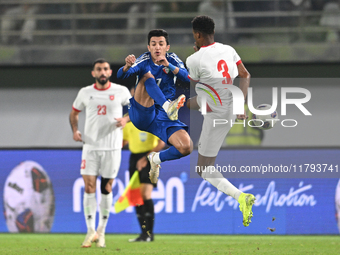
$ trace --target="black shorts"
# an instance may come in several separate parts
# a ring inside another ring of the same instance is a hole
[[[143,153],[141,153],[135,154],[131,153],[129,161],[129,167],[130,179],[134,173],[137,169],[136,167],[137,161],[143,157],[147,157],[145,156],[149,153],[147,152]],[[151,184],[154,186],[152,187],[157,187],[157,184],[155,184],[151,183],[150,178],[149,180],[150,163],[147,159],[147,165],[140,171],[139,172],[140,183],[146,183]]]

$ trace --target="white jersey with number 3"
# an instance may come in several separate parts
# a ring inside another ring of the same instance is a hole
[[[129,99],[131,98],[131,94],[126,87],[111,82],[110,85],[107,89],[98,89],[95,84],[82,88],[79,92],[73,104],[73,109],[79,112],[86,108],[86,115],[84,133],[82,138],[85,143],[85,147],[94,150],[107,150],[120,149],[122,146],[122,131],[121,127],[116,127],[117,122],[114,118],[121,118],[123,111],[122,107],[129,104]]]
[[[210,108],[213,112],[224,112],[226,108],[230,108],[232,105],[232,95],[229,89],[225,88],[229,84],[233,84],[233,80],[238,76],[238,70],[237,66],[241,63],[241,60],[235,49],[230,46],[215,42],[212,44],[207,46],[203,46],[196,52],[187,58],[186,63],[189,73],[189,78],[194,81],[198,82],[195,89],[198,96],[198,102],[201,107],[200,100],[205,96],[207,103],[207,109],[209,112]]]

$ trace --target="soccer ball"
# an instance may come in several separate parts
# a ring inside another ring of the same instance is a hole
[[[4,188],[4,195],[3,199],[4,205],[4,214],[9,232],[50,232],[53,223],[55,208],[55,199],[52,184],[46,172],[41,165],[33,161],[25,161],[14,168],[10,173],[6,180]]]
[[[275,123],[280,120],[278,120],[278,115],[277,111],[275,111],[270,114],[262,115],[254,114],[252,115],[252,119],[253,125],[259,128],[264,130],[268,130],[274,127]],[[256,107],[257,110],[267,110],[271,108],[271,105],[267,104],[261,104]]]

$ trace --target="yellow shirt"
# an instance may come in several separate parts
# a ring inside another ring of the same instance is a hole
[[[123,131],[123,140],[125,140],[129,142],[129,150],[133,153],[135,154],[150,151],[157,146],[159,138],[148,132],[141,131],[135,127],[132,123],[133,122],[128,122],[124,128]]]

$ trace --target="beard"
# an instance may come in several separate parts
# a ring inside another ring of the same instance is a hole
[[[104,86],[109,80],[110,77],[104,78],[106,79],[100,79],[104,77],[99,77],[101,78],[97,78],[96,81],[100,84]]]

